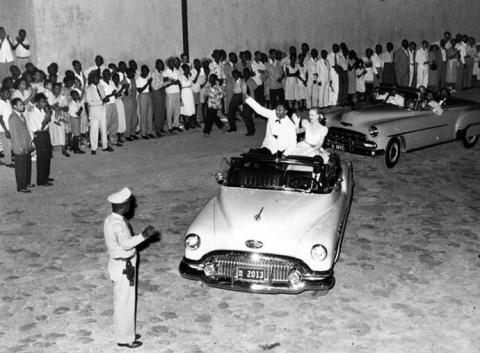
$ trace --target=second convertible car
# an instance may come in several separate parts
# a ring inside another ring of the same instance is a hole
[[[477,143],[480,132],[480,104],[459,98],[449,96],[435,109],[424,101],[417,90],[410,88],[402,88],[382,87],[375,102],[354,110],[344,112],[329,119],[329,132],[326,139],[326,145],[337,150],[372,156],[384,155],[386,166],[391,169],[398,163],[401,153],[433,145],[460,139],[466,148],[471,148]]]
[[[352,198],[353,186],[352,168],[350,163],[341,162],[337,154],[330,155],[329,161],[324,163],[321,157],[310,157],[292,156],[277,158],[254,153],[248,153],[231,158],[227,172],[218,176],[221,185],[218,194],[206,204],[189,228],[185,237],[185,255],[178,270],[186,278],[202,281],[208,285],[225,289],[264,293],[297,293],[307,290],[315,290],[325,295],[334,284],[333,267],[338,258]]]

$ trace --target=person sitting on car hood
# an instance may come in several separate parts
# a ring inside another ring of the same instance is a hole
[[[258,115],[268,119],[265,136],[262,145],[262,149],[268,149],[271,154],[283,153],[287,150],[295,148],[297,140],[297,136],[296,129],[299,123],[298,117],[294,114],[290,117],[287,115],[286,104],[284,103],[279,103],[275,109],[268,109],[262,106],[251,97],[245,94],[246,98],[245,103],[249,105]]]

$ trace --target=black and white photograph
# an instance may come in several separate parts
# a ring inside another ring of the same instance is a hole
[[[182,353],[480,353],[480,71],[480,1],[467,0],[0,0],[0,351],[7,353],[92,353],[125,352]]]

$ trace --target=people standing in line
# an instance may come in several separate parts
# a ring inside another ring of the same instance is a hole
[[[396,83],[400,86],[404,87],[409,85],[410,66],[409,51],[408,53],[409,42],[405,38],[402,42],[401,47],[394,52],[393,56],[393,60],[395,72]]]
[[[374,71],[374,87],[376,87],[380,85],[383,81],[383,66],[384,66],[382,57],[383,51],[383,47],[379,44],[378,43],[375,47],[375,51],[372,56],[371,58]]]
[[[383,65],[383,73],[382,82],[383,84],[392,85],[395,83],[395,69],[393,60],[394,54],[393,50],[394,48],[393,43],[389,42],[386,45],[386,50],[382,53],[381,57]]]
[[[203,116],[204,107],[203,109],[204,99],[202,91],[204,86],[207,81],[204,69],[202,68],[200,60],[197,57],[193,62],[192,75],[193,79],[192,84],[192,89],[194,97],[195,109],[196,114],[194,122],[196,127],[200,127],[200,124],[204,122],[204,114]]]
[[[409,57],[409,81],[408,86],[411,87],[415,87],[416,85],[417,69],[416,57],[417,51],[417,47],[416,43],[412,41],[413,42],[410,42],[408,51]]]
[[[44,186],[51,186],[54,178],[50,178],[50,174],[52,153],[52,147],[51,138],[49,130],[49,125],[53,124],[52,119],[53,109],[49,107],[47,109],[47,97],[42,93],[40,93],[35,96],[35,105],[32,110],[28,114],[28,127],[33,136],[33,142],[35,146],[36,157],[37,185]]]
[[[6,33],[4,27],[0,27],[0,81],[9,76],[9,67],[13,64],[14,60],[13,51],[13,44],[10,38]]]
[[[115,339],[118,347],[137,348],[143,344],[138,340],[141,336],[136,334],[136,302],[138,258],[136,248],[139,244],[158,235],[159,231],[154,227],[150,225],[145,228],[141,233],[134,235],[131,226],[128,221],[133,213],[134,203],[130,189],[125,188],[108,196],[107,200],[112,204],[112,213],[106,217],[103,228],[104,236],[109,258],[107,267],[110,279],[114,283],[113,294],[113,308]]]
[[[110,69],[107,68],[102,71],[102,78],[99,83],[100,91],[103,95],[104,105],[105,105],[106,119],[107,129],[109,144],[121,147],[122,146],[121,142],[117,139],[118,122],[117,107],[116,109],[115,99],[116,91],[115,86],[111,79],[111,74]]]
[[[14,98],[12,101],[12,105],[13,111],[9,118],[8,124],[10,129],[10,136],[12,145],[12,149],[15,157],[15,172],[17,188],[17,192],[28,193],[32,191],[26,188],[33,185],[30,184],[31,180],[31,153],[32,151],[30,134],[28,130],[25,114],[25,107],[20,98]]]
[[[222,108],[222,102],[223,92],[219,84],[216,74],[210,74],[209,79],[209,86],[207,90],[207,110],[205,124],[203,132],[205,137],[209,137],[213,123],[223,132],[227,131],[223,123],[218,116],[218,110]]]
[[[84,154],[85,152],[80,149],[80,145],[81,125],[81,118],[84,109],[83,102],[78,91],[73,89],[70,93],[71,97],[68,108],[68,114],[70,121],[71,125],[71,129],[73,137],[73,152],[76,154]]]
[[[285,99],[290,109],[294,110],[296,109],[297,91],[297,79],[299,75],[299,67],[296,63],[296,57],[291,55],[289,64],[285,68],[285,74],[286,78],[285,83]],[[256,79],[254,83],[257,83]]]
[[[134,71],[129,68],[126,71],[126,77],[125,81],[126,87],[125,93],[122,99],[124,104],[126,125],[126,130],[124,135],[127,140],[131,141],[138,138],[136,132],[136,128],[138,123],[137,106],[137,93],[135,75]]]
[[[329,62],[327,50],[323,49],[321,52],[321,58],[318,62],[317,72],[318,72],[319,97],[318,107],[324,107],[330,105],[330,94],[333,90],[332,89],[332,85],[333,83],[331,73],[332,75],[331,63]]]
[[[86,90],[85,96],[85,100],[88,105],[90,122],[90,134],[91,154],[95,156],[98,145],[99,130],[100,133],[103,151],[113,152],[114,151],[112,147],[108,145],[107,127],[106,120],[106,112],[104,102],[104,94],[102,94],[99,84],[100,79],[98,75],[98,71],[94,70],[88,75],[88,83],[89,85]]]
[[[310,57],[306,61],[306,65],[308,76],[307,74],[308,80],[307,78],[306,107],[309,108],[318,106],[318,94],[313,94],[313,88],[315,85],[318,91],[318,84],[313,82],[315,74],[318,79],[317,65],[318,67],[318,53],[317,49],[313,48],[310,52]]]
[[[11,136],[9,126],[9,119],[12,112],[12,107],[10,101],[10,92],[8,88],[2,87],[0,90],[0,136],[2,144],[4,159],[3,164],[7,167],[14,168],[14,164],[12,162],[12,155]]]
[[[163,73],[165,69],[164,63],[162,59],[157,59],[155,63],[155,68],[152,72],[152,82],[151,86],[152,90],[151,95],[152,106],[153,116],[153,125],[155,134],[159,137],[166,133],[164,129],[166,113],[166,98],[164,77]]]
[[[179,126],[180,106],[180,85],[179,74],[178,70],[174,67],[175,59],[171,57],[167,59],[167,67],[163,73],[165,85],[166,99],[166,118],[168,130],[169,133],[173,133],[175,131],[182,131]]]
[[[30,57],[31,53],[30,48],[30,42],[24,29],[20,29],[11,49],[15,50],[16,62],[19,67],[25,67],[25,64],[30,61]]]
[[[420,49],[416,51],[415,60],[417,71],[416,89],[421,86],[428,87],[429,75],[429,43],[425,40],[423,40]]]
[[[117,119],[118,123],[117,128],[117,142],[120,143],[124,142],[124,134],[126,130],[126,126],[125,109],[123,102],[123,98],[126,87],[124,80],[120,80],[120,76],[119,72],[112,73],[112,81],[114,85],[115,92],[115,103],[117,114]]]
[[[459,54],[456,48],[456,40],[452,38],[450,42],[450,45],[446,52],[447,58],[447,64],[445,78],[445,84],[451,88],[455,90],[457,83],[457,76],[458,60]]]
[[[181,106],[180,113],[182,117],[184,127],[187,131],[191,128],[195,128],[195,121],[194,123],[195,115],[195,106],[192,85],[193,78],[190,70],[190,66],[185,63],[182,67],[183,73],[180,74],[181,98]]]
[[[253,109],[249,105],[245,103],[246,97],[253,95],[256,88],[257,88],[256,84],[251,75],[251,70],[246,66],[243,71],[242,92],[242,116],[247,132],[244,136],[253,136],[256,132],[253,117]],[[277,101],[275,107],[281,102],[282,101]]]
[[[348,61],[348,101],[349,105],[353,106],[356,102],[356,72],[357,60],[358,60],[356,52],[354,50],[350,50],[349,52]]]
[[[65,125],[67,121],[68,117],[67,113],[68,109],[68,100],[66,96],[62,92],[62,84],[59,82],[53,85],[52,94],[49,98],[48,103],[53,111],[52,122],[49,126],[50,135],[51,141],[52,146],[60,146],[62,153],[65,157],[70,157],[70,155],[67,151],[66,146],[66,130]]]

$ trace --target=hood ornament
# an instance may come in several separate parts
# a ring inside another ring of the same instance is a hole
[[[256,221],[260,221],[261,219],[261,215],[263,211],[264,207],[262,207],[259,212],[258,214],[254,215],[254,220]]]
[[[255,240],[247,240],[245,243],[247,247],[254,249],[258,249],[263,247],[263,243],[261,241]]]

